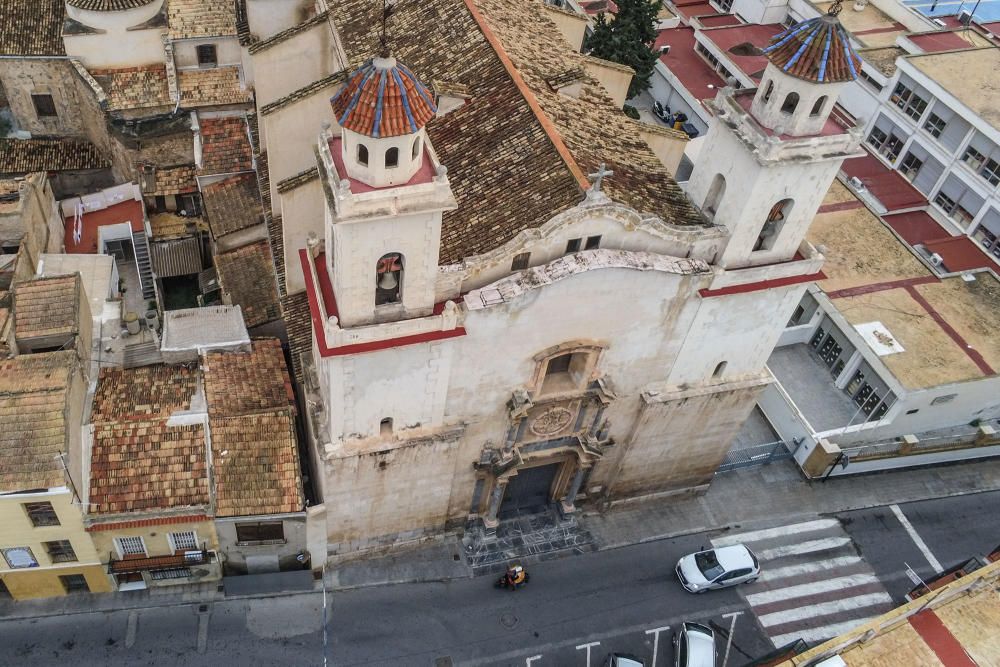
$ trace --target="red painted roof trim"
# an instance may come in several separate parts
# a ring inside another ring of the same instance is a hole
[[[157,525],[168,525],[209,521],[210,517],[206,515],[184,515],[182,516],[175,516],[134,520],[105,523],[96,523],[86,527],[87,532],[106,531]]]
[[[976,667],[976,663],[970,658],[960,642],[944,624],[934,611],[927,609],[909,617],[909,623],[933,652],[945,667]]]
[[[371,342],[329,347],[326,342],[316,284],[309,263],[310,257],[307,249],[300,249],[299,254],[306,285],[307,298],[317,346],[321,356],[325,357],[342,356],[376,351],[409,345],[466,336],[465,327],[457,327],[451,330],[429,332]],[[328,307],[335,309],[328,315],[336,315],[335,298],[330,284],[329,295],[324,294],[324,300],[329,297]],[[437,304],[434,309],[435,314],[440,314],[445,304]],[[325,282],[329,283],[328,275]]]
[[[820,271],[812,274],[793,276],[724,287],[717,289],[704,288],[698,291],[701,297],[706,298],[753,292],[827,279],[827,275]]]

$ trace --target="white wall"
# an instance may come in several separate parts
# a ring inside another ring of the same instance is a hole
[[[294,26],[306,20],[309,12],[314,5],[314,0],[247,0],[246,4],[248,21],[251,32],[262,40],[266,39],[277,33]]]
[[[289,39],[252,53],[256,98],[258,109],[343,68],[335,51],[333,35],[328,22],[320,21],[311,27]],[[309,57],[302,56],[309,53]]]

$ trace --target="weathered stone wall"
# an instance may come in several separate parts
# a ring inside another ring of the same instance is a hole
[[[86,125],[78,110],[80,97],[72,67],[67,59],[6,59],[0,59],[0,80],[7,95],[11,111],[21,129],[40,136],[88,137]],[[52,96],[57,116],[39,117],[32,101],[31,94],[47,94]]]

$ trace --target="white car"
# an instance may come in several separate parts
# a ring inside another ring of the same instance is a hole
[[[682,630],[674,636],[675,667],[716,667],[716,653],[714,632],[708,627],[697,623],[684,622],[682,626]]]
[[[675,571],[681,583],[688,592],[701,593],[711,589],[716,589],[755,581],[760,573],[759,563],[755,555],[745,545],[740,544],[702,551],[684,556],[677,563]]]
[[[605,667],[644,667],[644,663],[634,656],[627,654],[611,653],[604,664]]]

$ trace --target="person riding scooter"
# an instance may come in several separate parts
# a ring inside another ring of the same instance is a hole
[[[511,565],[497,584],[499,586],[508,588],[513,591],[519,586],[527,582],[528,578],[528,574],[521,565]]]

